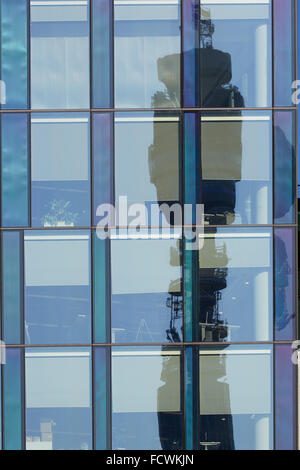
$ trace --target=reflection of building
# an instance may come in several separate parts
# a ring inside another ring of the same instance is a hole
[[[241,169],[242,149],[241,138],[242,124],[238,125],[235,129],[235,134],[231,133],[229,139],[226,134],[226,126],[224,134],[217,133],[214,126],[205,127],[205,115],[201,115],[201,163],[199,167],[201,171],[198,176],[202,186],[200,200],[204,207],[206,223],[213,225],[225,225],[234,219],[236,192],[235,183],[241,179]],[[230,108],[243,106],[244,102],[236,87],[229,85],[232,76],[231,69],[231,58],[229,54],[213,49],[213,40],[214,26],[210,18],[209,11],[204,9],[200,25],[200,53],[201,75],[200,92],[204,106]],[[198,337],[201,342],[222,342],[229,338],[228,328],[219,311],[219,302],[222,296],[222,290],[226,288],[227,262],[226,252],[220,252],[216,248],[209,253],[211,258],[218,258],[217,266],[222,268],[202,268],[199,264],[198,303],[198,310],[197,321],[199,330]],[[158,201],[162,203],[171,201],[163,199],[164,192],[168,194],[174,182],[173,174],[168,171],[168,182],[165,178],[165,165],[170,164],[171,156],[177,154],[169,149],[166,155],[163,137],[154,123],[154,143],[149,150],[149,165],[151,180],[155,185],[158,193]],[[168,106],[177,107],[180,100],[176,86],[179,82],[176,76],[177,65],[180,59],[178,55],[173,55],[158,59],[158,76],[167,88],[165,93],[160,92],[153,95],[153,107]],[[229,418],[224,419],[220,428],[220,416],[203,417],[207,422],[203,424],[202,429],[207,429],[201,436],[202,443],[212,439],[208,435],[216,436],[214,442],[219,438],[220,442],[227,436],[232,435],[232,424]],[[178,291],[175,295],[171,294],[167,301],[171,315],[170,328],[167,332],[167,339],[171,342],[178,342],[180,338],[178,333],[174,327],[174,320],[181,312],[181,295]],[[233,115],[238,117],[242,114],[238,111],[232,111],[224,116],[224,121]],[[215,179],[217,169],[229,179]],[[226,444],[226,448],[234,448],[233,437]],[[160,427],[168,417],[164,416],[160,418]],[[216,233],[216,229],[211,229],[210,234]],[[185,54],[194,54],[193,50]],[[229,400],[228,390],[225,394]],[[221,374],[226,375],[224,368]],[[195,14],[200,15],[196,10]]]

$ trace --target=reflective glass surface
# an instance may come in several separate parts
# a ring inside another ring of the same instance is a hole
[[[23,381],[24,373],[23,375],[24,352],[24,348],[6,348],[5,363],[2,367],[2,378],[3,382],[2,387],[3,398],[2,407],[3,433],[3,446],[5,450],[21,450],[23,447],[23,442],[24,430],[23,426],[24,420],[24,404]]]
[[[112,240],[111,245],[112,292],[111,315],[112,343],[164,342],[173,341],[177,342],[182,340],[182,300],[180,254],[180,240],[144,240]]]
[[[26,109],[28,106],[28,67],[29,39],[27,34],[28,26],[28,1],[20,0],[2,0],[0,5],[1,17],[0,39],[1,81],[0,87],[1,105],[2,109]]]
[[[126,196],[129,204],[142,203],[147,205],[147,209],[151,210],[151,206],[159,204],[178,202],[180,198],[180,152],[179,136],[180,126],[179,116],[175,114],[154,113],[117,113],[115,120],[115,193],[116,203],[121,196]],[[162,217],[164,211],[161,211]]]
[[[275,249],[275,328],[276,340],[280,341],[296,339],[296,300],[295,296],[296,278],[296,272],[295,233],[294,229],[282,228],[276,228],[274,241]]]
[[[272,65],[271,32],[271,0],[248,2],[240,1],[229,2],[225,0],[215,2],[211,0],[200,6],[200,12],[196,5],[195,13],[201,20],[195,24],[200,25],[200,89],[201,103],[203,107],[266,107],[271,105],[271,95],[272,91],[271,80]],[[185,51],[186,55],[194,52],[192,51]]]
[[[38,2],[31,2],[31,108],[36,109],[80,109],[89,107],[89,96],[90,92],[89,73],[89,0],[78,2],[60,0],[56,1],[43,0]]]
[[[2,149],[1,158],[1,225],[5,227],[19,227],[28,226],[29,220],[29,172],[29,118],[27,114],[19,113],[1,114],[1,145]]]
[[[181,368],[181,354],[180,350],[164,348],[116,348],[112,349],[112,448],[122,450],[132,449],[173,450],[182,449],[182,413],[180,380]]]
[[[32,223],[33,227],[78,226],[89,226],[90,222],[90,139],[89,118],[88,114],[75,114],[71,113],[47,114],[33,114],[31,121],[31,169],[32,191]]]
[[[86,231],[71,232],[67,231],[53,231],[49,232],[30,231],[25,233],[25,340],[27,344],[85,344],[90,342],[91,338],[90,247],[90,233]]]
[[[270,229],[240,229],[232,230],[218,228],[205,230],[204,238],[200,238],[199,261],[197,319],[199,327],[199,340],[205,342],[272,341],[273,332],[272,315],[273,302],[272,297],[273,275],[272,234]]]
[[[199,184],[201,193],[201,202],[204,206],[205,221],[214,225],[227,225],[268,224],[272,223],[272,118],[270,113],[228,112],[229,113],[207,114],[201,116],[201,180]],[[186,152],[185,159],[190,158]]]
[[[123,108],[180,107],[180,0],[160,2],[150,0],[141,1],[135,0],[129,2],[125,0],[114,1],[115,60],[115,108]]]
[[[36,348],[26,350],[25,363],[26,397],[26,450],[88,450],[92,448],[91,367],[91,350],[87,348],[76,349],[72,348]]]
[[[6,231],[2,233],[2,258],[3,262],[2,273],[2,337],[6,344],[19,344],[23,342],[23,320],[22,316],[23,310],[23,249],[23,237],[21,233],[17,231]],[[0,352],[1,354],[1,345]]]
[[[273,408],[272,389],[273,385],[272,350],[269,346],[226,346],[222,349],[218,348],[200,350],[200,450],[273,450]]]
[[[297,361],[296,359],[297,353],[296,349],[291,349],[290,344],[278,344],[275,348],[275,406],[276,416],[275,429],[276,449],[281,450],[293,450],[297,448],[296,436],[297,416],[297,412],[296,408],[297,398],[296,386],[297,382]]]
[[[274,222],[277,224],[285,224],[295,223],[296,184],[296,122],[294,112],[288,111],[276,111],[274,114],[274,153],[275,157],[274,186],[275,193]]]

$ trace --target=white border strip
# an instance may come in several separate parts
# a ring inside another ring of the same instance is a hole
[[[59,123],[87,123],[89,122],[89,118],[32,118],[31,121],[32,124],[40,124]]]
[[[38,1],[34,0],[30,0],[30,5],[34,7],[37,6],[88,6],[88,1],[86,0],[74,0],[66,1],[68,0],[60,1],[56,0],[50,1],[52,0],[47,0],[43,1],[43,0]]]
[[[50,241],[59,240],[88,240],[90,239],[89,235],[76,235],[70,236],[66,235],[64,236],[25,236],[24,239],[26,241],[47,241],[52,240]]]
[[[241,356],[248,355],[271,355],[271,350],[267,349],[267,350],[238,350],[226,350],[226,348],[223,349],[225,350],[210,350],[204,351],[206,350],[200,350],[199,353],[200,356],[221,355],[243,355]]]
[[[228,239],[237,238],[271,238],[271,234],[269,233],[230,233],[224,234],[220,233],[212,234],[207,234],[203,233],[205,234],[199,234],[199,238],[230,238]]]

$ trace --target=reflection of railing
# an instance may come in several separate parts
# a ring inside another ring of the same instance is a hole
[[[169,329],[166,330],[167,337],[168,341],[173,342],[180,342],[181,340],[180,335],[175,325],[177,320],[181,319],[183,316],[183,298],[181,292],[170,293],[170,294],[166,301],[166,306],[171,310],[170,323]]]

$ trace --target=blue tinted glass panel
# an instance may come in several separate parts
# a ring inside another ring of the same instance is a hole
[[[1,172],[2,190],[2,202],[1,206],[2,210],[2,226],[7,227],[28,226],[28,116],[25,114],[3,114],[1,120],[2,152]]]
[[[26,450],[92,450],[91,366],[91,348],[36,348],[26,350],[25,362],[26,380]]]
[[[31,104],[33,109],[77,109],[88,108],[90,91],[89,80],[89,0],[77,3],[62,0],[54,1],[43,0],[37,3],[31,1]]]
[[[27,15],[28,9],[28,0],[1,0],[1,81],[1,103],[3,108],[8,109],[26,109],[28,106],[28,41],[27,37],[28,19]]]
[[[3,445],[5,450],[19,450],[23,449],[23,426],[24,422],[23,415],[24,406],[23,399],[22,381],[21,381],[23,365],[23,357],[24,351],[16,348],[7,348],[6,353],[6,363],[3,367]]]
[[[201,103],[203,107],[264,107],[271,106],[272,87],[271,83],[272,63],[271,35],[272,31],[271,24],[271,1],[259,2],[217,2],[212,1],[205,2],[200,9],[200,44],[200,71]]]
[[[200,450],[273,450],[273,368],[272,349],[268,346],[227,346],[220,348],[200,349]]]
[[[78,226],[90,226],[90,131],[88,114],[53,114],[49,114],[34,114],[31,120],[31,151],[32,155],[31,164],[32,196],[32,223],[33,227]]]
[[[196,107],[200,106],[199,67],[200,67],[199,56],[200,32],[198,20],[199,14],[199,0],[184,0],[182,3],[182,28],[183,32],[182,37],[183,59],[183,68],[184,72],[183,81],[183,99],[185,107]]]
[[[295,49],[294,45],[295,39],[295,30],[294,26],[295,22],[295,0],[273,0],[274,35],[274,106],[292,106],[292,100],[291,85],[295,78]]]
[[[166,3],[159,3],[148,0],[141,3],[135,0],[129,3],[125,0],[120,0],[114,5],[115,57],[115,107],[122,108],[180,107],[180,0]]]
[[[109,240],[102,240],[97,236],[97,232],[94,232],[93,237],[93,268],[94,272],[93,283],[93,296],[94,308],[93,312],[94,330],[94,339],[95,343],[104,343],[110,341],[110,256],[110,244]]]
[[[6,343],[15,344],[19,344],[22,340],[23,285],[23,237],[20,232],[12,231],[8,232],[4,231],[2,235],[2,304],[3,326],[3,338]]]
[[[295,160],[296,156],[295,145],[295,116],[293,112],[283,111],[278,111],[274,113],[274,137],[275,171],[274,177],[275,199],[274,218],[276,224],[295,223],[295,210],[296,172],[295,168],[296,164]]]
[[[181,279],[180,240],[159,240],[143,239],[137,240],[129,239],[125,240],[112,239],[111,244],[112,293],[111,300],[111,317],[112,343],[129,343],[177,342],[182,340],[182,326],[183,318]]]
[[[110,387],[110,368],[111,354],[109,348],[99,347],[94,349],[94,372],[95,394],[94,410],[95,422],[95,450],[105,450],[110,448],[110,423],[111,419],[110,408],[110,396],[111,392]]]
[[[296,444],[296,403],[297,399],[296,394],[296,367],[292,360],[292,354],[293,352],[290,345],[275,345],[275,362],[276,366],[275,385],[275,395],[276,399],[275,403],[276,415],[275,427],[276,445],[276,450],[296,450]],[[294,357],[296,353],[294,350]]]
[[[204,206],[205,221],[213,225],[223,225],[272,224],[272,118],[270,112],[229,112],[201,115],[201,202]]]
[[[292,229],[275,229],[275,288],[275,322],[276,340],[291,340],[295,339],[296,318],[295,289],[295,265],[296,261],[295,250],[295,231]]]
[[[93,175],[94,179],[93,184],[93,218],[96,226],[99,220],[98,217],[105,215],[105,211],[98,213],[97,209],[99,205],[113,203],[113,147],[112,143],[113,139],[113,116],[110,112],[103,114],[94,114],[93,119]]]
[[[113,348],[112,356],[112,449],[159,450],[174,450],[181,449],[183,445],[182,426],[181,381],[181,350],[171,349],[166,348],[159,349],[147,348],[137,348],[133,350],[128,348]]]
[[[185,403],[185,450],[193,450],[198,448],[199,436],[199,425],[198,421],[199,417],[199,392],[198,388],[199,384],[199,353],[197,347],[189,346],[185,348],[184,355],[185,365],[184,372],[185,370],[184,385],[185,393],[184,397]]]
[[[92,0],[92,22],[93,58],[92,64],[93,74],[93,108],[111,108],[113,105],[113,89],[112,85],[113,81],[113,62],[112,58],[113,42],[112,27],[113,29],[113,2],[110,0]]]
[[[204,238],[200,236],[199,246],[198,305],[199,340],[203,342],[213,342],[268,341],[273,339],[273,250],[272,233],[270,229],[235,229],[212,228],[204,230]]]
[[[86,344],[91,342],[91,303],[90,260],[90,233],[85,231],[63,231],[37,232],[30,231],[25,234],[25,340],[27,344]]]
[[[201,157],[200,152],[200,118],[199,113],[185,113],[184,118],[184,203],[190,205],[194,208],[200,203],[200,189],[201,185],[200,174]],[[185,341],[190,341],[197,340],[197,334],[198,330],[197,325],[198,277],[199,269],[198,255],[197,251],[188,249],[191,245],[185,241],[184,247],[184,325]],[[197,220],[197,215],[194,209],[190,215],[185,207],[184,221],[185,225],[192,225],[201,223],[202,221]],[[194,237],[191,231],[189,240],[193,241]],[[184,234],[187,235],[186,229]]]

